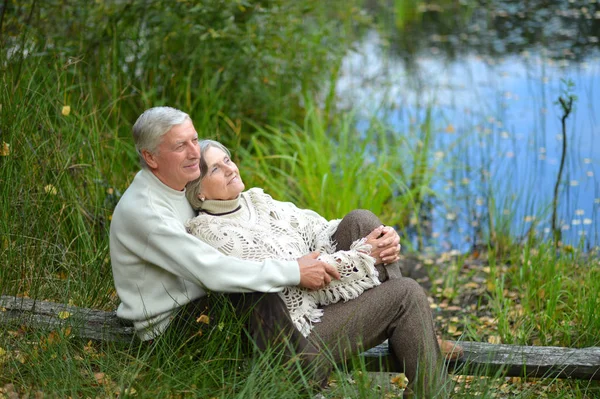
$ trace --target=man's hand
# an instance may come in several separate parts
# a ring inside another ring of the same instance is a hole
[[[331,282],[332,278],[339,279],[340,275],[336,268],[322,261],[318,260],[319,252],[313,252],[298,258],[298,262],[300,271],[300,286],[313,290],[321,289]]]
[[[380,226],[372,231],[366,238],[368,238],[366,242],[372,246],[370,255],[376,259],[376,264],[389,264],[398,261],[401,247],[400,244],[400,238],[395,230],[388,226]]]

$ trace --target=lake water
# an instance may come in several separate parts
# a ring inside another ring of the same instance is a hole
[[[469,34],[460,31],[460,41],[451,33],[444,36],[426,31],[417,51],[408,57],[399,49],[390,50],[390,38],[371,32],[345,60],[337,90],[341,105],[364,110],[363,127],[374,113],[385,120],[400,134],[406,134],[413,146],[419,138],[410,134],[423,119],[427,109],[432,113],[434,142],[429,165],[434,168],[430,214],[418,223],[431,223],[428,246],[437,251],[468,250],[476,243],[485,243],[491,220],[496,228],[522,238],[532,228],[540,238],[551,239],[552,200],[562,153],[562,109],[556,102],[560,96],[575,95],[574,108],[566,121],[567,151],[558,200],[558,222],[564,243],[589,248],[600,243],[600,137],[596,137],[600,115],[600,55],[597,35],[600,16],[595,0],[583,13],[581,5],[565,1],[566,6],[552,11],[541,7],[535,15],[513,15],[524,25],[547,18],[546,36],[537,41],[500,32],[493,26],[472,28]],[[495,10],[495,19],[509,19],[517,10]],[[488,37],[496,51],[482,50],[482,38]],[[564,81],[571,81],[573,85],[570,90]],[[455,57],[448,57],[450,47]]]

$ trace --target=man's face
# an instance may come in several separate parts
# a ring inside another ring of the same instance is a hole
[[[178,125],[173,126],[170,131],[163,136],[156,153],[152,154],[147,151],[143,151],[143,156],[151,170],[164,184],[176,190],[182,191],[187,183],[199,177],[200,173],[199,166],[200,151],[198,143],[198,135],[190,119]]]

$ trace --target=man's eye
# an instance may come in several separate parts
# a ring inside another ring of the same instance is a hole
[[[224,161],[226,164],[230,163],[230,159],[226,157]]]

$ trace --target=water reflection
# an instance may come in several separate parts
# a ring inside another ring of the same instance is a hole
[[[492,59],[513,55],[519,55],[524,51],[536,51],[544,48],[549,58],[558,60],[569,59],[579,62],[588,57],[591,49],[597,49],[600,35],[600,6],[596,0],[530,0],[519,2],[508,0],[458,0],[400,1],[368,0],[366,6],[375,20],[383,24],[386,42],[392,55],[404,60],[409,70],[415,57],[425,52],[433,52],[449,61],[459,60],[462,56],[474,53]]]
[[[561,108],[554,103],[565,91],[564,79],[574,82],[573,94],[577,96],[574,113],[567,119],[567,155],[558,213],[564,242],[575,245],[582,241],[587,246],[600,244],[600,185],[596,177],[600,172],[600,145],[595,135],[600,107],[598,99],[600,70],[598,43],[600,11],[596,2],[577,3],[573,2],[528,1],[521,5],[510,2],[494,2],[495,8],[472,7],[470,15],[452,15],[452,8],[421,10],[420,17],[387,38],[375,33],[368,34],[357,51],[347,56],[343,66],[343,74],[337,89],[342,106],[358,106],[387,120],[399,134],[409,134],[430,106],[434,122],[435,141],[430,166],[436,167],[431,231],[436,250],[467,249],[490,234],[490,229],[523,237],[531,230],[541,237],[550,238],[551,203],[562,150]]]

